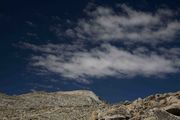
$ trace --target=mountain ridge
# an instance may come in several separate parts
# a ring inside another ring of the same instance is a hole
[[[180,91],[172,93],[168,93],[151,95],[145,98],[139,98],[131,102],[126,101],[120,104],[115,104],[111,105],[105,102],[99,98],[96,94],[91,91],[85,90],[78,90],[74,91],[68,91],[50,92],[52,93],[44,92],[34,92],[20,95],[10,96],[0,93],[0,120],[25,120],[23,119],[30,120],[180,120]]]

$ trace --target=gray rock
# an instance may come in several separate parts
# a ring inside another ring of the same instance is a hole
[[[110,105],[100,100],[98,96],[96,96],[93,92],[89,91],[85,91],[79,90],[80,91],[58,92],[51,93],[41,92],[37,92],[25,94],[17,96],[9,96],[4,94],[0,94],[0,120],[180,120],[180,92],[160,94],[152,95],[144,99],[140,98],[134,101],[130,102],[126,102],[119,104],[114,105]]]
[[[78,120],[86,120],[90,117],[92,112],[97,109],[98,106],[103,103],[99,99],[93,92],[89,91],[71,91],[69,92],[60,92],[50,93],[40,92],[30,93],[22,95],[16,96],[9,96],[1,95],[0,98],[0,120],[7,120],[31,120],[73,120],[77,119]]]

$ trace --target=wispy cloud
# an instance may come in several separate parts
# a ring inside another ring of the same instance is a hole
[[[180,22],[172,19],[175,14],[175,12],[168,9],[159,9],[153,13],[140,11],[134,9],[125,5],[121,5],[119,10],[116,10],[116,11],[111,8],[103,7],[98,7],[93,11],[86,11],[86,12],[88,16],[89,17],[80,19],[79,20],[76,27],[75,28],[71,28],[66,31],[66,35],[73,37],[82,39],[91,40],[111,41],[113,40],[127,42],[135,42],[154,43],[167,41],[171,41],[180,31]]]
[[[36,26],[33,22],[29,21],[24,22],[31,27],[36,27]]]
[[[178,72],[179,68],[179,58],[171,56],[159,55],[156,53],[148,51],[148,54],[143,52],[143,50],[136,49],[132,51],[127,51],[116,47],[109,44],[103,44],[102,46],[92,49],[89,51],[65,51],[67,50],[62,51],[62,45],[54,45],[56,49],[51,49],[52,45],[39,46],[31,45],[32,49],[38,51],[45,53],[39,56],[33,56],[32,59],[33,61],[32,66],[41,68],[47,71],[45,72],[52,72],[58,74],[63,77],[78,81],[79,82],[84,82],[89,83],[85,78],[92,77],[100,78],[109,76],[122,77],[132,77],[137,75],[150,76],[158,76],[169,73],[173,73]],[[36,49],[40,47],[42,49]],[[178,50],[174,50],[175,53]],[[60,50],[60,52],[55,50]]]
[[[180,66],[180,48],[165,48],[161,46],[152,50],[146,45],[140,45],[134,43],[141,43],[157,45],[160,43],[168,42],[172,42],[180,33],[180,22],[173,17],[175,14],[174,12],[168,9],[160,9],[154,12],[154,13],[139,11],[125,5],[121,5],[118,12],[118,9],[116,11],[110,8],[99,6],[94,11],[90,11],[86,10],[87,18],[80,18],[74,27],[69,28],[65,30],[64,29],[65,33],[60,32],[56,32],[56,34],[61,34],[57,36],[67,37],[67,38],[71,37],[74,41],[68,45],[67,43],[53,44],[52,43],[41,45],[36,45],[28,43],[22,43],[25,48],[31,49],[37,53],[32,56],[31,61],[31,66],[38,68],[42,71],[50,72],[55,73],[63,77],[80,82],[85,83],[89,83],[89,78],[100,78],[109,76],[120,77],[133,77],[137,75],[141,75],[146,77],[153,76],[158,76],[173,73],[179,72]],[[115,43],[122,43],[126,46],[121,47]],[[130,43],[134,47],[130,47],[123,43]],[[113,40],[113,44],[111,43]]]

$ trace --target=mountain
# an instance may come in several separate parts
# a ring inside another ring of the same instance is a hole
[[[35,92],[21,95],[13,96],[9,96],[4,94],[0,94],[0,120],[180,120],[180,91],[175,93],[168,93],[152,95],[147,97],[143,99],[139,98],[137,100],[130,102],[131,101],[126,101],[122,103],[111,105],[103,101],[91,91],[81,90],[76,90],[78,91],[58,92],[49,93],[43,92]]]

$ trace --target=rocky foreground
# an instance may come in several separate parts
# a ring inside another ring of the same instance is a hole
[[[147,97],[143,99],[139,98],[132,102],[126,102],[119,104],[114,105],[110,105],[100,100],[93,92],[89,91],[85,91],[79,90],[80,91],[60,92],[49,93],[43,92],[37,92],[31,93],[15,96],[8,96],[0,93],[0,120],[180,120],[180,91],[175,93],[169,93],[152,95]]]

